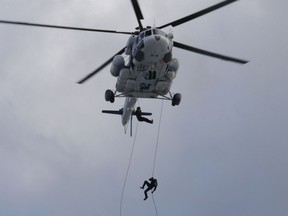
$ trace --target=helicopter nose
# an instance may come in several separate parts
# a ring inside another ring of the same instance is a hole
[[[158,41],[161,39],[161,36],[157,35],[154,36],[157,42]]]

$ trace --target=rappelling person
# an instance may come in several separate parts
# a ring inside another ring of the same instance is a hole
[[[151,190],[152,190],[151,193],[153,193],[156,189],[158,185],[157,179],[156,179],[152,177],[148,180],[150,181],[149,183],[146,179],[144,182],[142,187],[139,188],[144,189],[145,186],[147,186],[147,188],[144,192],[145,196],[144,200],[146,200],[148,197],[147,192]]]
[[[148,123],[153,124],[153,119],[151,120],[142,116],[142,112],[140,107],[137,107],[136,111],[135,112],[136,118],[137,116],[138,121],[142,122],[143,121]]]

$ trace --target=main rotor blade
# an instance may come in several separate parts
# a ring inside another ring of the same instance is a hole
[[[213,11],[225,6],[234,2],[238,0],[227,0],[225,1],[224,1],[215,5],[209,7],[205,9],[192,14],[177,20],[166,24],[159,27],[157,27],[161,29],[170,25],[174,27],[180,25],[193,19],[197,18]]]
[[[190,46],[174,41],[173,43],[174,47],[175,47],[189,51],[204,55],[220,59],[237,63],[241,64],[245,64],[249,62],[249,61],[236,58],[223,55],[219,54],[204,50]]]
[[[114,55],[98,68],[94,71],[89,74],[79,81],[76,83],[80,84],[84,83],[86,81],[96,74],[112,62],[114,57],[117,55],[119,55],[123,54],[126,48],[125,46],[123,49],[122,49]]]
[[[145,19],[144,18],[139,5],[137,0],[131,0],[134,10],[136,15],[140,30],[144,29],[143,28],[141,21],[141,20]]]
[[[134,33],[130,32],[125,32],[110,30],[96,29],[84,28],[74,27],[64,26],[52,25],[42,24],[34,23],[22,22],[14,21],[0,20],[0,23],[5,24],[21,25],[26,26],[42,27],[49,28],[63,29],[70,30],[88,31],[97,32],[111,33],[118,34],[128,34],[130,35]]]

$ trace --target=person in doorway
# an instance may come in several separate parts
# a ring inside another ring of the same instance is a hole
[[[145,186],[147,186],[147,188],[144,192],[145,197],[144,199],[145,201],[148,197],[147,192],[151,190],[152,190],[151,193],[153,193],[156,189],[158,185],[157,179],[156,179],[152,177],[148,180],[150,181],[149,183],[146,179],[144,182],[142,187],[139,188],[144,189]]]
[[[136,118],[137,116],[138,121],[142,122],[143,121],[148,123],[153,124],[153,119],[151,120],[142,116],[142,112],[140,107],[137,107],[136,111],[135,112]]]

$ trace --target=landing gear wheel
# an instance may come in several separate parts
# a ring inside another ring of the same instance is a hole
[[[109,88],[107,91],[106,89],[105,96],[105,100],[107,101],[111,101],[109,102],[114,103],[115,99],[115,97],[113,91],[112,92]]]
[[[173,96],[172,101],[172,106],[179,105],[181,101],[181,94],[179,93],[177,93]]]

